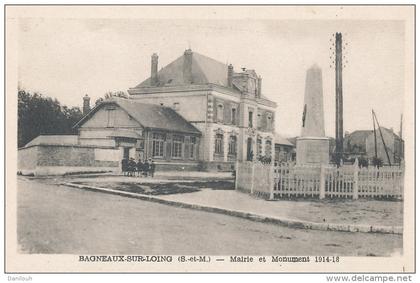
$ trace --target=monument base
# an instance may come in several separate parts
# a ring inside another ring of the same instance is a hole
[[[296,164],[329,164],[329,139],[325,137],[301,137],[297,138],[296,145]]]

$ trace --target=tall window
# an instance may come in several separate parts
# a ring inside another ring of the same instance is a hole
[[[165,134],[157,133],[153,133],[152,138],[152,149],[153,157],[163,157],[163,151],[165,138]]]
[[[223,134],[216,134],[215,141],[215,154],[223,154]]]
[[[230,136],[229,140],[229,144],[227,145],[229,145],[228,152],[229,155],[236,155],[237,141],[236,136]]]
[[[196,144],[197,140],[196,142],[196,137],[190,137],[190,141],[189,156],[190,159],[194,159],[195,158]]]
[[[272,130],[272,114],[267,114],[267,130]]]
[[[261,113],[257,114],[257,128],[260,129],[261,129],[262,123],[260,122],[262,122],[261,118],[261,114],[259,114]]]
[[[232,108],[231,111],[231,122],[234,126],[236,123],[236,108]]]
[[[173,137],[172,157],[177,158],[181,158],[182,156],[182,146],[184,141],[184,137],[183,136],[175,135]]]
[[[257,157],[261,157],[262,155],[262,142],[261,138],[257,138]]]
[[[271,152],[272,145],[270,140],[267,140],[265,143],[265,156],[267,157],[271,157],[272,153]]]
[[[218,104],[217,107],[217,121],[219,122],[223,122],[223,113],[224,109],[223,104]]]
[[[253,156],[254,154],[252,148],[252,138],[249,137],[247,140],[247,161],[251,161],[253,160]]]
[[[249,128],[253,128],[253,112],[251,111],[249,111],[248,120],[248,126]]]
[[[115,117],[115,107],[108,107],[107,109],[106,107],[107,117],[107,127],[114,127]]]

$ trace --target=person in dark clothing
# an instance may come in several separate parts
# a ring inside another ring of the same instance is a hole
[[[143,175],[146,177],[149,175],[150,165],[147,159],[144,163],[143,168],[143,173],[144,171]]]
[[[121,162],[122,172],[124,176],[127,174],[128,168],[128,160],[125,158],[123,158]]]
[[[140,158],[137,163],[137,175],[139,178],[142,174],[143,168],[143,163]]]
[[[153,160],[151,160],[150,163],[150,176],[153,177],[154,177],[155,170],[155,166],[156,166]]]
[[[136,169],[136,163],[134,159],[132,158],[130,158],[128,166],[129,176],[134,176],[134,173]]]

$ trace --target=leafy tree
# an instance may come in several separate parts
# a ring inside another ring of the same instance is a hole
[[[73,107],[61,106],[60,102],[56,99],[45,97],[41,94],[37,93],[32,94],[23,90],[18,90],[18,145],[20,148],[36,137],[41,134],[74,134],[75,130],[71,127],[83,116],[79,107]]]

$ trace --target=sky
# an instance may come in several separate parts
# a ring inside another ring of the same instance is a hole
[[[343,40],[347,44],[344,53],[348,62],[343,72],[344,130],[351,132],[355,130],[372,129],[371,109],[375,109],[380,125],[399,131],[400,117],[404,108],[404,22],[391,20],[309,20],[241,19],[216,20],[174,19],[110,19],[22,18],[19,23],[18,58],[18,75],[20,87],[31,92],[38,92],[58,99],[63,105],[82,107],[82,97],[87,93],[91,98],[92,103],[109,91],[127,91],[150,76],[150,55],[156,52],[159,56],[159,69],[182,55],[187,48],[222,62],[233,64],[236,71],[243,67],[255,70],[262,78],[262,93],[278,104],[276,115],[276,132],[286,136],[295,136],[300,134],[306,70],[316,63],[322,69],[323,83],[325,127],[327,136],[335,136],[335,74],[331,64],[333,33],[342,32]]]

